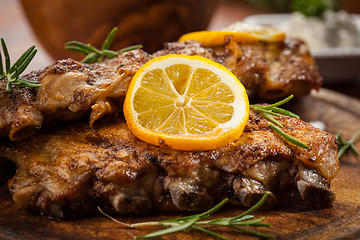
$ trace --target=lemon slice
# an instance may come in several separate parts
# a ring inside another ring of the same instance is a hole
[[[242,42],[263,41],[274,42],[283,41],[286,37],[285,33],[273,27],[269,26],[262,26],[249,24],[241,22],[236,22],[226,28],[225,28],[220,31],[202,31],[187,33],[180,37],[179,41],[185,41],[192,40],[201,42],[205,46],[210,46],[223,45],[227,41],[227,37],[231,36],[234,41],[238,42]]]
[[[129,128],[139,139],[158,146],[187,151],[196,150],[211,150],[225,145],[237,139],[241,135],[249,117],[249,107],[248,98],[244,87],[231,72],[221,65],[203,57],[172,54],[153,59],[140,68],[131,81],[124,103],[124,114]]]

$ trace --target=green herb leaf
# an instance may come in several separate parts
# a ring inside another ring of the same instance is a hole
[[[199,219],[199,217],[195,217],[190,219],[189,220],[184,222],[180,222],[176,223],[176,225],[169,228],[158,231],[142,236],[138,236],[137,238],[148,238],[157,237],[165,235],[183,231],[187,230],[189,228],[196,223]]]
[[[336,134],[336,136],[338,144],[339,149],[338,153],[338,157],[339,159],[343,156],[346,151],[350,149],[355,155],[359,155],[359,153],[354,144],[355,140],[360,136],[360,131],[354,134],[354,135],[350,140],[346,141],[343,140],[340,134]]]
[[[76,41],[71,41],[65,44],[65,49],[81,53],[85,55],[85,57],[82,61],[82,63],[86,63],[101,62],[105,60],[106,59],[110,59],[122,53],[140,48],[142,48],[142,45],[138,45],[130,46],[126,48],[124,48],[118,51],[115,51],[109,50],[109,48],[114,38],[118,28],[114,27],[110,32],[106,38],[100,50],[94,47],[90,44],[86,44]]]
[[[122,53],[130,51],[137,49],[139,49],[143,47],[141,44],[137,44],[139,45],[134,45],[120,49],[120,50],[116,52],[121,53]]]
[[[3,64],[2,59],[2,55],[0,50],[0,79],[3,79],[4,78],[3,74],[4,74]]]
[[[15,68],[16,67],[20,68],[19,67],[23,62],[24,61],[25,61],[35,49],[35,46],[32,46],[24,52],[21,56],[13,65],[10,69],[9,72],[12,73],[14,72]]]
[[[37,51],[36,49],[33,49],[27,57],[23,59],[24,60],[19,63],[19,66],[16,66],[14,67],[18,69],[18,73],[19,75],[23,73],[23,72],[27,67],[30,63],[34,57],[36,55]]]
[[[310,147],[287,134],[280,129],[284,126],[278,121],[274,118],[269,115],[272,115],[278,117],[281,115],[283,115],[295,118],[300,118],[299,116],[287,110],[277,107],[286,103],[292,99],[293,95],[290,96],[280,101],[270,105],[250,105],[250,108],[254,111],[258,113],[268,120],[271,128],[289,142],[297,146],[304,148],[309,149]]]
[[[117,31],[117,28],[116,27],[112,29],[108,35],[105,41],[104,42],[102,47],[101,50],[105,50],[109,49],[110,46]]]
[[[86,56],[82,61],[82,63],[92,63],[97,61],[97,59],[101,56],[95,52],[93,52],[87,55]]]
[[[271,123],[269,123],[269,124],[273,130],[283,137],[286,140],[291,143],[295,145],[303,148],[307,149],[311,148],[309,146],[299,141],[287,134],[277,127]]]
[[[294,118],[300,118],[300,116],[298,116],[298,115],[284,109],[276,107],[273,107],[272,110],[272,112],[274,112],[278,113],[282,115],[288,116]]]
[[[5,90],[10,93],[12,89],[12,85],[19,87],[41,87],[42,85],[32,81],[19,77],[24,71],[28,66],[34,57],[36,55],[37,51],[34,46],[31,47],[24,52],[15,63],[11,67],[10,58],[6,44],[3,38],[1,38],[1,42],[2,50],[4,54],[5,62],[5,72],[3,65],[1,51],[0,54],[0,79],[7,79]]]
[[[243,229],[236,226],[257,227],[269,227],[271,225],[259,223],[265,219],[265,218],[254,219],[254,216],[248,214],[255,211],[257,209],[265,202],[268,195],[268,193],[265,193],[261,200],[252,207],[243,213],[237,216],[228,218],[222,218],[213,220],[205,221],[201,221],[220,209],[229,199],[225,199],[214,207],[203,213],[184,217],[177,218],[156,222],[147,222],[132,224],[131,227],[136,228],[147,226],[167,226],[168,228],[161,230],[143,236],[139,236],[136,238],[147,238],[158,237],[173,233],[187,231],[193,229],[200,231],[212,236],[216,237],[220,239],[227,239],[227,238],[217,233],[204,228],[199,226],[209,225],[207,226],[219,226],[226,227],[258,236],[269,238],[273,237],[250,229]]]
[[[6,73],[9,73],[10,67],[10,58],[7,47],[3,38],[1,38],[1,44],[4,55],[5,61],[5,69]]]
[[[112,58],[118,55],[118,53],[114,51],[108,50],[103,50],[102,52],[104,56],[106,56],[110,58]]]
[[[88,45],[77,41],[70,41],[65,44],[65,48],[69,50],[73,50],[74,52],[74,49],[77,49],[77,51],[82,52],[86,55],[91,52],[91,49],[88,48]],[[70,47],[72,48],[69,48]]]
[[[253,105],[251,106],[259,107],[259,108],[272,110],[272,108],[280,106],[290,101],[293,97],[293,95],[291,95],[286,98],[275,103],[268,105]]]
[[[67,50],[71,50],[72,51],[81,53],[85,55],[89,54],[88,53],[87,51],[81,48],[74,47],[67,43],[68,45],[66,47]]]
[[[270,116],[264,112],[261,112],[263,113],[259,113],[266,118],[271,122],[276,125],[282,128],[283,126],[282,124]]]

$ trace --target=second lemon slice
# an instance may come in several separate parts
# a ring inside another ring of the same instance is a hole
[[[130,130],[140,139],[155,145],[181,150],[211,150],[226,145],[240,136],[248,120],[249,112],[248,98],[244,87],[231,72],[221,65],[203,57],[195,56],[178,55],[174,54],[155,58],[141,67],[132,80],[129,87],[124,104],[124,114]]]
[[[276,42],[283,41],[286,37],[285,33],[275,28],[270,26],[266,26],[254,25],[246,23],[240,22],[235,22],[235,23],[225,28],[220,31],[202,31],[192,32],[185,34],[180,37],[179,41],[187,41],[192,40],[201,42],[205,47],[212,46],[223,45],[227,42],[227,37],[231,36],[235,42],[252,42],[257,41]]]

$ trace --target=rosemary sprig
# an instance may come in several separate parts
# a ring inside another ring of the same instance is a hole
[[[339,159],[343,156],[346,151],[350,149],[355,155],[359,155],[359,153],[354,144],[355,140],[360,136],[360,131],[354,134],[354,135],[350,140],[346,141],[343,140],[340,134],[336,134],[336,136],[338,144],[339,149],[338,153],[338,157]]]
[[[270,105],[250,105],[250,108],[254,111],[258,113],[270,121],[269,124],[271,128],[286,140],[294,145],[307,149],[311,148],[309,146],[299,141],[287,134],[279,128],[282,128],[283,126],[282,124],[272,117],[273,116],[278,116],[283,115],[295,118],[300,118],[299,116],[287,110],[277,107],[284,104],[293,98],[293,95],[290,96],[280,101]]]
[[[7,79],[6,90],[7,92],[11,92],[12,88],[12,85],[20,87],[41,87],[41,84],[19,77],[23,72],[29,64],[34,57],[37,51],[34,46],[31,47],[24,52],[15,63],[11,66],[9,53],[5,42],[3,38],[1,38],[1,42],[2,50],[4,55],[5,63],[5,68],[4,70],[2,59],[2,55],[0,50],[0,80]]]
[[[227,239],[227,238],[217,233],[201,227],[205,225],[210,226],[218,226],[227,227],[232,229],[261,237],[272,238],[272,236],[261,233],[244,227],[270,227],[270,225],[261,223],[264,219],[264,217],[256,219],[255,220],[253,215],[247,215],[253,212],[261,206],[265,201],[267,197],[268,193],[266,193],[259,202],[243,213],[237,216],[233,217],[226,218],[222,218],[211,220],[201,221],[207,218],[213,213],[219,210],[223,206],[225,205],[228,200],[227,198],[222,201],[218,204],[204,213],[192,215],[190,216],[171,219],[163,221],[155,222],[145,222],[132,224],[130,225],[132,228],[136,228],[154,226],[162,226],[169,227],[143,236],[138,236],[135,238],[149,238],[158,237],[178,232],[187,231],[191,229],[195,229],[220,239]]]
[[[90,44],[86,44],[76,41],[71,41],[65,44],[65,48],[68,50],[79,52],[85,55],[85,57],[82,61],[82,63],[86,63],[101,62],[105,59],[110,59],[124,52],[130,51],[135,49],[142,48],[142,45],[135,45],[128,47],[122,49],[118,51],[115,51],[109,50],[109,48],[117,31],[117,29],[115,26],[110,32],[104,42],[100,50],[94,47]]]

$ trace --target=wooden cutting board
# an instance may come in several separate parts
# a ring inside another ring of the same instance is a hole
[[[316,210],[310,209],[299,202],[293,201],[284,202],[283,205],[269,211],[255,211],[255,217],[266,216],[265,222],[271,224],[271,228],[262,228],[257,230],[272,235],[277,239],[360,239],[360,157],[348,153],[341,161],[341,168],[337,177],[333,180],[331,188],[336,193],[336,200],[333,207],[329,209]],[[154,228],[138,230],[126,228],[102,215],[81,219],[62,221],[58,221],[42,217],[37,213],[17,209],[14,204],[4,182],[13,174],[14,168],[11,163],[0,161],[0,178],[1,182],[0,191],[0,239],[52,239],[56,240],[69,239],[95,239],[99,240],[132,239],[138,235],[143,235],[155,230]],[[328,132],[335,133],[341,133],[344,139],[349,139],[356,131],[360,130],[360,101],[322,88],[321,91],[310,96],[295,101],[285,107],[300,115],[305,121],[320,121],[324,123]],[[164,213],[154,212],[145,216],[117,217],[118,220],[127,223],[146,221],[162,220],[179,216],[185,213]],[[210,239],[208,235],[195,231],[188,233],[180,233],[166,236],[157,239]],[[243,212],[246,208],[231,206],[227,206],[212,217],[224,217],[234,216]],[[212,228],[230,239],[258,239],[252,236],[219,228]],[[360,149],[360,139],[356,144],[357,149]]]

